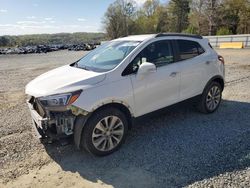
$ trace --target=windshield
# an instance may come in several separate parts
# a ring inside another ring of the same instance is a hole
[[[75,65],[77,67],[97,72],[105,72],[113,69],[114,68],[129,54],[139,43],[138,41],[111,41],[105,43],[99,47],[89,53],[77,62]]]

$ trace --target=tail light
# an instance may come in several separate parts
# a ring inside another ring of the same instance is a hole
[[[218,60],[223,64],[225,64],[224,58],[220,55],[218,55]]]

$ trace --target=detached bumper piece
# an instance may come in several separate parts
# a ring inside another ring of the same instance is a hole
[[[45,136],[45,134],[44,129],[45,131],[47,124],[48,126],[48,119],[46,118],[41,117],[33,107],[31,103],[30,104],[28,100],[27,102],[31,115],[34,129],[38,138],[44,138]]]
[[[34,129],[38,138],[41,139],[45,139],[49,141],[58,140],[68,137],[73,134],[73,132],[75,117],[70,111],[66,109],[64,110],[60,109],[59,111],[49,111],[48,109],[44,109],[41,105],[36,99],[32,98],[27,102],[31,115]]]

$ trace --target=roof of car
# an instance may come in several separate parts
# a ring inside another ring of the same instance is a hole
[[[129,36],[116,39],[114,40],[122,40],[127,41],[125,40],[130,41],[143,41],[148,39],[153,38],[157,35],[154,34],[147,34],[143,35],[133,35]]]
[[[199,39],[203,39],[204,38],[200,35],[193,34],[179,33],[160,33],[155,36],[156,38],[161,37],[169,36],[186,37]]]
[[[188,34],[178,33],[161,33],[157,34],[153,34],[137,35],[133,35],[129,36],[116,39],[114,40],[119,40],[136,41],[142,41],[147,40],[153,38],[166,37],[170,36],[177,37],[185,37],[199,39],[203,39],[203,37],[199,35]]]

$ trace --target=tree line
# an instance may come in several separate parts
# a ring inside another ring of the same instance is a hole
[[[148,0],[141,6],[139,8],[134,0],[116,0],[114,3],[110,4],[104,16],[103,25],[108,37],[112,39],[124,36],[136,34],[144,34],[166,32],[179,32],[204,35],[217,35],[240,34],[250,34],[250,0],[171,0],[166,3],[162,3],[158,0]]]
[[[0,36],[0,47],[4,47],[23,46],[44,45],[61,44],[76,44],[88,42],[99,42],[103,40],[105,36],[104,33],[89,33],[79,32],[77,33],[69,33],[49,34],[41,34],[27,35],[11,36],[5,35],[7,36]]]

